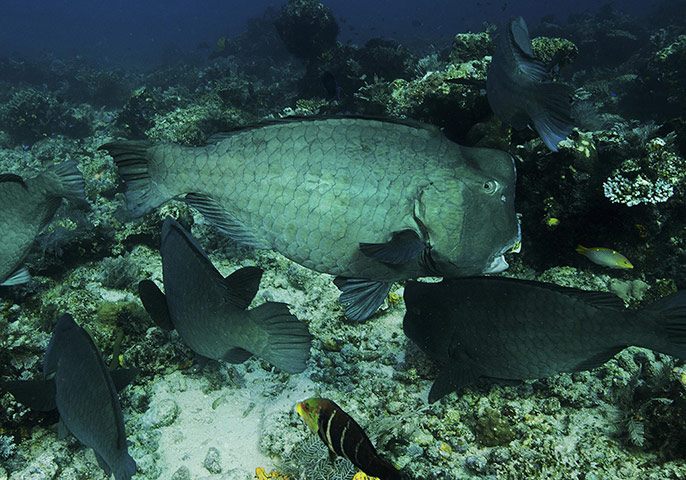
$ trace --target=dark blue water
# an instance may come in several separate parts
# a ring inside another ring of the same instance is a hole
[[[249,18],[261,17],[269,7],[278,11],[284,1],[201,0],[196,2],[173,0],[161,2],[122,0],[109,1],[95,0],[28,1],[18,0],[3,0],[0,4],[0,56],[38,57],[55,55],[59,57],[82,56],[105,65],[152,65],[182,55],[193,55],[199,45],[204,44],[212,48],[218,38],[225,36],[229,38],[243,31]],[[552,15],[559,21],[565,21],[569,15],[597,9],[601,3],[593,0],[562,1],[542,0],[485,0],[465,2],[441,0],[407,1],[381,0],[329,0],[322,2],[333,10],[341,28],[339,40],[360,44],[373,37],[382,36],[396,39],[409,45],[416,43],[445,43],[457,32],[482,30],[483,22],[495,22],[521,14],[532,28],[542,17]],[[615,2],[614,9],[638,15],[650,7],[651,2],[634,1]]]

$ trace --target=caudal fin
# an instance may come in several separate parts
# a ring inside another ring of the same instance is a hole
[[[56,187],[54,192],[56,196],[63,197],[71,200],[85,203],[85,186],[83,177],[77,166],[75,159],[58,164],[51,168],[51,172],[56,176]]]
[[[654,316],[656,340],[654,340],[655,345],[645,345],[645,346],[663,353],[682,359],[686,359],[686,291],[680,291],[663,298],[653,303],[642,309],[642,313]]]
[[[550,82],[534,83],[536,103],[528,112],[534,124],[534,127],[548,148],[552,151],[558,152],[557,144],[568,136],[572,131],[574,126],[571,114],[571,98],[573,91],[571,87],[563,83]]]
[[[136,216],[140,216],[170,200],[174,195],[169,193],[166,188],[154,182],[150,175],[149,167],[152,156],[150,151],[152,146],[151,142],[130,140],[128,141],[115,141],[102,145],[99,149],[106,150],[113,158],[126,185],[126,192],[127,208]]]
[[[252,319],[263,327],[267,334],[266,343],[255,350],[249,349],[256,355],[266,360],[273,365],[288,373],[300,373],[306,368],[306,362],[310,355],[312,336],[305,325],[290,313],[286,304],[274,302],[268,302],[253,309],[249,312]]]

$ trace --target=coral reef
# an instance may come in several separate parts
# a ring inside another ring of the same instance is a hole
[[[249,480],[258,465],[257,479],[352,478],[356,471],[341,457],[331,463],[325,446],[306,429],[293,410],[296,402],[316,394],[333,398],[365,426],[376,447],[411,478],[587,478],[648,479],[685,478],[686,371],[682,361],[632,346],[594,371],[566,374],[511,386],[483,383],[429,405],[425,395],[439,371],[403,334],[403,284],[395,285],[381,311],[364,324],[346,321],[329,278],[303,268],[270,251],[254,250],[229,240],[186,204],[176,201],[135,220],[126,211],[122,185],[111,158],[96,148],[118,136],[200,145],[212,134],[264,118],[336,113],[385,115],[432,123],[467,146],[493,146],[511,152],[518,168],[517,211],[521,213],[523,248],[504,275],[617,294],[632,309],[686,287],[686,237],[683,229],[686,123],[683,111],[686,42],[681,27],[641,23],[611,10],[572,16],[566,26],[547,19],[533,32],[535,53],[575,87],[577,128],[553,155],[529,132],[507,132],[492,116],[484,93],[493,30],[456,34],[450,44],[427,47],[420,53],[391,39],[376,38],[361,46],[337,43],[338,25],[329,9],[314,0],[292,0],[278,12],[253,20],[244,34],[226,39],[225,49],[193,62],[170,64],[147,73],[104,70],[77,60],[0,58],[0,172],[26,176],[56,161],[76,159],[85,178],[89,207],[62,208],[39,236],[27,261],[35,279],[27,285],[0,288],[0,379],[41,379],[41,364],[56,318],[67,310],[88,329],[108,364],[142,368],[142,374],[120,394],[131,453],[139,464],[138,478]],[[146,277],[161,285],[160,224],[170,214],[195,235],[223,275],[250,264],[266,270],[256,301],[285,301],[315,336],[308,369],[299,375],[284,375],[255,357],[239,365],[199,362],[177,334],[156,327],[137,298],[136,283]],[[103,479],[94,456],[74,439],[59,440],[55,432],[56,413],[32,412],[3,391],[0,395],[0,479]],[[633,260],[633,271],[610,271],[586,261],[573,250],[577,243],[615,248]],[[329,71],[343,91],[339,99],[326,98],[321,72]]]

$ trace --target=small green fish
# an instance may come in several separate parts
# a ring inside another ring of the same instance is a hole
[[[332,453],[347,459],[366,474],[384,480],[402,480],[401,472],[389,462],[378,455],[373,445],[359,424],[332,401],[324,398],[310,398],[297,404],[296,409],[307,425],[328,447]]]
[[[581,245],[577,245],[576,252],[587,257],[588,259],[597,264],[611,268],[620,269],[632,269],[633,267],[632,263],[622,254],[612,249],[601,247],[594,247],[588,248]]]

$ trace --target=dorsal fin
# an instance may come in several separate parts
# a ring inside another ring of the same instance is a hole
[[[624,302],[614,294],[607,292],[580,290],[576,288],[566,287],[550,283],[512,278],[504,277],[471,277],[469,281],[482,281],[491,282],[498,281],[524,285],[530,287],[541,288],[556,292],[578,300],[597,308],[625,309]],[[444,280],[444,282],[450,282],[450,280]]]
[[[224,298],[233,305],[241,309],[247,309],[258,291],[263,271],[259,267],[249,266],[240,269],[227,276],[223,281],[226,291]]]
[[[233,136],[250,130],[259,129],[267,126],[312,121],[339,120],[368,120],[395,124],[426,131],[436,135],[443,135],[442,131],[434,125],[408,119],[392,118],[368,115],[324,115],[322,116],[294,116],[276,119],[271,119],[259,122],[238,126],[230,130],[213,134],[206,141],[207,144],[217,143]]]

